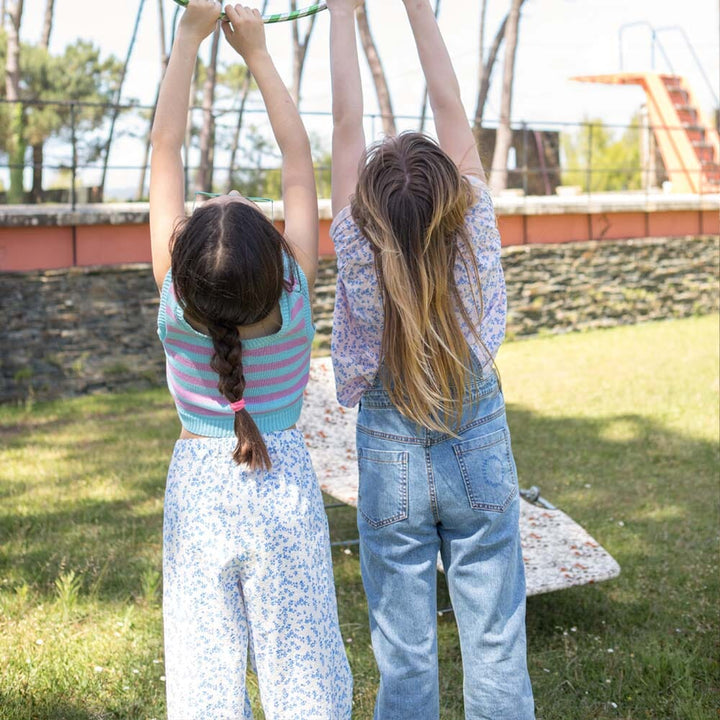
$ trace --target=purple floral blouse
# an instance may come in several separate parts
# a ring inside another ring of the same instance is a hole
[[[332,332],[331,348],[338,402],[347,407],[356,406],[365,390],[372,386],[380,366],[384,316],[382,296],[375,269],[373,250],[353,219],[348,205],[335,218],[330,230],[337,257],[338,273]],[[500,257],[501,244],[492,200],[486,186],[477,178],[467,176],[477,195],[477,202],[467,211],[466,224],[480,275],[483,304],[482,318],[476,290],[460,256],[455,265],[455,279],[463,304],[480,335],[487,351],[478,343],[460,313],[458,318],[463,334],[475,356],[484,368],[495,356],[504,338],[506,318],[506,291]]]

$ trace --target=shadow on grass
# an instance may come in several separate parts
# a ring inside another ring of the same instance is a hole
[[[600,418],[548,417],[511,405],[508,414],[521,486],[539,485],[544,496],[589,531],[620,563],[623,574],[614,580],[528,599],[529,658],[542,718],[620,717],[602,706],[601,682],[624,678],[625,718],[694,718],[696,709],[711,711],[718,673],[711,665],[717,649],[711,630],[716,624],[716,516],[718,444],[672,431],[640,414]],[[61,567],[79,570],[100,600],[115,601],[140,590],[148,564],[159,569],[164,479],[173,441],[165,406],[138,411],[136,404],[114,403],[94,418],[88,431],[69,415],[57,425],[30,423],[29,431],[8,437],[11,448],[30,453],[53,449],[58,453],[58,475],[52,481],[58,488],[59,499],[3,516],[0,541],[7,550],[0,561],[0,574],[12,575],[14,584],[29,583],[41,597],[50,595]],[[370,648],[366,605],[360,580],[356,546],[333,551],[340,619],[355,679],[357,720],[371,717],[377,676]],[[440,619],[440,655],[442,683],[448,697],[443,718],[462,718],[460,653],[452,615]],[[338,509],[329,513],[333,540],[355,536],[354,509]],[[125,492],[122,498],[72,497],[100,478]],[[17,503],[25,503],[31,480],[4,487],[0,482],[0,492]],[[36,711],[33,717],[83,719],[97,716],[78,708],[69,707],[53,714]],[[58,440],[55,433],[77,422],[77,436]],[[692,699],[682,713],[677,696],[684,691]],[[439,606],[448,599],[443,577],[439,581]],[[52,696],[40,699],[50,708]],[[109,717],[132,717],[121,713]]]
[[[545,417],[513,405],[508,414],[521,486],[538,485],[544,496],[585,528],[621,564],[621,576],[607,582],[528,598],[527,625],[530,666],[541,718],[567,717],[570,707],[577,718],[707,718],[717,704],[720,670],[712,658],[717,656],[717,532],[718,444],[675,432],[639,413],[597,418]]]
[[[14,425],[4,421],[6,456],[16,469],[14,475],[0,477],[0,496],[4,500],[0,517],[0,542],[4,550],[0,558],[0,576],[10,578],[10,586],[30,585],[34,594],[46,599],[54,594],[55,579],[69,569],[82,576],[84,591],[101,600],[124,600],[139,593],[148,569],[159,571],[164,483],[175,430],[167,404],[132,396],[109,396],[68,402],[66,406],[50,403],[24,414]]]
[[[57,700],[44,698],[37,701],[31,698],[24,698],[12,697],[0,692],[0,706],[3,712],[2,717],[13,718],[13,720],[96,720],[100,717],[117,717],[115,716],[103,715]]]

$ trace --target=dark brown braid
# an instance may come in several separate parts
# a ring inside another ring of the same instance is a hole
[[[219,375],[218,389],[230,403],[239,402],[243,397],[246,383],[243,372],[241,340],[236,326],[222,326],[213,325],[208,328],[212,339],[215,352],[211,361],[211,366]],[[243,409],[235,413],[234,426],[237,443],[232,457],[239,464],[246,464],[253,470],[260,469],[269,470],[272,464],[264,440],[255,423],[247,410]]]

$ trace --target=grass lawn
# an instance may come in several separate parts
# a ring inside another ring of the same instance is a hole
[[[718,717],[720,686],[718,599],[719,390],[718,317],[712,316],[506,343],[499,358],[521,486],[539,485],[545,496],[586,528],[621,563],[622,576],[608,582],[530,598],[528,604],[529,661],[540,720],[608,719],[705,720]],[[164,688],[160,599],[162,501],[165,472],[178,424],[166,390],[98,396],[0,409],[0,720],[164,719]],[[377,676],[370,646],[356,547],[333,550],[341,623],[355,679],[355,720],[371,719]],[[452,614],[439,618],[443,720],[462,719],[460,652]],[[334,540],[354,535],[354,511],[344,508],[329,511]],[[447,591],[440,576],[440,603],[447,604]]]

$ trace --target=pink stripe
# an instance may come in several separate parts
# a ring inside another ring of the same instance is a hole
[[[248,363],[247,368],[250,372],[254,371],[257,366],[261,365],[263,371],[271,372],[281,370],[295,363],[305,355],[310,352],[309,348],[303,345],[299,352],[284,360],[270,361],[265,361],[258,350],[255,353],[256,362]],[[212,370],[209,363],[212,353],[208,352],[207,357],[207,361],[203,360],[193,361],[178,353],[173,352],[168,354],[175,362],[190,370],[195,371],[199,370],[207,372],[211,372]],[[274,355],[274,348],[266,348],[268,355]],[[207,380],[203,380],[203,384],[212,381]],[[250,353],[245,351],[243,357]],[[192,377],[188,382],[193,382]],[[172,372],[176,372],[175,367]]]
[[[272,393],[264,394],[260,397],[252,398],[251,401],[255,401],[259,404],[270,402],[293,394],[303,389],[307,383],[309,376],[309,368],[298,381],[292,386],[290,388]],[[248,382],[248,387],[251,385]]]
[[[279,353],[293,349],[306,343],[306,339],[303,337],[299,337],[292,340],[269,347],[253,349],[248,349],[243,351],[243,355],[249,357],[261,357],[264,355],[271,353]]]
[[[170,372],[172,375],[183,381],[200,387],[217,389],[218,381],[217,379],[207,379],[194,376],[188,374],[175,367],[171,367]],[[178,355],[172,359],[181,359]]]
[[[183,399],[175,395],[175,403],[181,408],[192,414],[209,417],[220,417],[226,414],[217,411],[194,405],[194,404],[183,401]]]
[[[173,307],[168,304],[166,308],[167,315],[169,319],[173,321],[175,323],[177,323],[177,317]]]
[[[256,367],[260,366],[263,371],[272,372],[280,370],[281,371],[290,365],[295,363],[310,352],[310,348],[304,346],[299,352],[284,360],[268,361],[256,360],[255,362],[247,364],[248,370],[254,371]]]
[[[199,344],[195,344],[177,339],[168,335],[165,341],[166,343],[195,354],[200,354],[208,357],[209,359],[212,355],[213,350]]]
[[[247,388],[267,387],[271,387],[274,385],[284,383],[294,379],[294,378],[298,377],[298,372],[307,372],[307,368],[302,368],[294,370],[283,375],[273,376],[270,378],[266,378],[248,379],[247,384]]]
[[[299,297],[295,303],[291,310],[291,319],[294,320],[301,311],[303,306],[303,298]]]
[[[197,407],[206,407],[209,402],[217,403],[221,402],[222,396],[218,393],[215,397],[211,397],[194,392],[176,384],[175,378],[170,375],[169,380],[170,384],[175,394],[175,397],[184,401],[199,405]],[[219,410],[215,409],[213,414],[220,414]]]
[[[179,354],[167,352],[168,354],[173,360],[187,368],[194,371],[212,371],[209,365],[209,362],[193,361]]]
[[[305,317],[301,317],[295,324],[290,326],[287,331],[286,331],[288,335],[292,335],[300,332],[304,332],[305,326]]]

